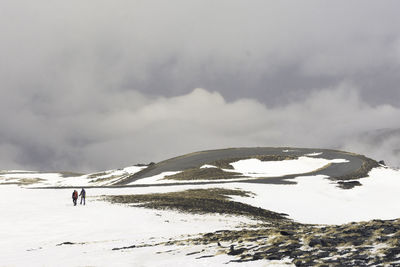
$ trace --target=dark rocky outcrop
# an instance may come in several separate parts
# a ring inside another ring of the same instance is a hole
[[[237,231],[221,231],[205,234],[199,238],[176,241],[171,243],[178,245],[203,245],[209,248],[213,246],[216,254],[225,253],[233,257],[231,262],[243,262],[265,260],[290,260],[295,266],[399,266],[400,254],[400,219],[396,220],[375,220],[367,222],[353,223],[342,225],[325,226],[300,224],[286,221],[280,223],[260,225],[258,229],[244,229]]]

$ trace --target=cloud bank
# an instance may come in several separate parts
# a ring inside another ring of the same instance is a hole
[[[81,110],[78,117],[72,108],[69,112],[55,110],[56,116],[43,116],[42,112],[25,114],[22,107],[15,107],[11,112],[24,117],[24,123],[19,123],[18,116],[12,118],[1,117],[2,122],[8,121],[9,125],[3,125],[1,140],[1,151],[8,151],[0,155],[3,166],[10,166],[14,168],[39,168],[47,170],[98,170],[121,167],[140,162],[158,161],[182,154],[207,149],[247,146],[290,146],[344,149],[384,160],[393,165],[399,166],[400,131],[385,131],[397,125],[400,109],[387,105],[373,106],[362,101],[356,88],[345,84],[335,88],[328,88],[312,93],[303,101],[298,101],[278,107],[269,107],[253,99],[243,99],[228,103],[218,92],[210,92],[204,89],[196,89],[185,95],[174,97],[161,97],[151,98],[137,92],[126,92],[111,99],[98,95],[92,97],[98,106],[98,110]]]

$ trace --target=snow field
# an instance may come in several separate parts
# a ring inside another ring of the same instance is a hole
[[[258,159],[251,159],[241,160],[230,164],[235,168],[232,170],[225,170],[228,171],[232,171],[241,173],[246,176],[253,177],[276,177],[294,174],[299,174],[311,172],[317,170],[326,166],[332,163],[344,163],[348,160],[341,159],[337,159],[329,160],[321,158],[300,157],[297,159],[292,160],[274,161],[262,161]]]
[[[0,204],[0,212],[2,216],[0,223],[0,247],[1,251],[0,266],[75,266],[80,265],[91,266],[152,266],[157,263],[161,267],[178,260],[171,254],[157,255],[154,251],[163,251],[171,249],[167,247],[146,248],[112,252],[112,248],[165,241],[171,238],[175,240],[194,234],[210,232],[223,229],[234,229],[242,226],[246,223],[252,224],[256,222],[243,217],[212,215],[197,215],[187,214],[171,211],[159,211],[114,204],[89,198],[94,195],[115,194],[120,193],[115,189],[88,189],[87,205],[73,207],[71,198],[72,190],[62,189],[25,189],[14,186],[1,186],[0,190],[4,200]],[[210,264],[218,258],[192,261],[199,266]],[[126,194],[134,194],[138,191],[145,192],[142,188],[124,189]],[[195,255],[190,259],[183,254],[177,256],[182,262],[194,260]],[[56,246],[64,242],[72,242],[79,244]]]
[[[366,178],[358,179],[363,186],[357,186],[349,190],[345,190],[337,187],[335,183],[331,181],[325,176],[305,176],[292,179],[298,184],[290,185],[250,184],[240,183],[225,185],[230,188],[238,188],[253,192],[257,196],[253,198],[247,198],[236,196],[232,197],[234,200],[273,211],[287,213],[289,217],[301,223],[322,224],[340,224],[355,221],[365,221],[375,219],[391,219],[400,218],[400,175],[400,171],[381,167],[372,170]]]
[[[28,171],[3,171],[0,175],[0,184],[10,182],[17,182],[22,179],[33,179],[38,178],[44,180],[30,185],[25,185],[25,187],[38,187],[75,186],[79,187],[86,186],[95,186],[108,185],[135,173],[145,168],[141,166],[131,166],[123,169],[115,170],[110,170],[102,172],[96,173],[87,174],[79,176],[70,176],[64,177],[62,173],[44,173]],[[95,181],[99,179],[101,181]]]

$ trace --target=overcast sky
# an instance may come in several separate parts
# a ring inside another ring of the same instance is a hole
[[[63,170],[84,172],[118,168],[142,162],[158,161],[182,154],[207,149],[248,146],[293,146],[342,149],[385,160],[392,166],[400,166],[400,28],[400,1],[236,1],[232,0],[166,1],[101,0],[69,1],[39,0],[33,1],[1,0],[0,8],[0,169]]]

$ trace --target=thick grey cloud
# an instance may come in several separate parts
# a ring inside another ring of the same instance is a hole
[[[3,128],[2,135],[3,149],[12,153],[0,155],[2,161],[20,167],[91,170],[107,167],[119,167],[139,162],[156,161],[188,152],[206,149],[242,146],[281,146],[326,147],[345,149],[385,159],[391,164],[400,164],[398,159],[400,140],[398,132],[384,130],[397,125],[400,109],[387,105],[372,106],[361,100],[357,88],[344,84],[337,88],[329,88],[312,93],[306,100],[293,102],[279,107],[269,107],[253,99],[242,99],[228,103],[219,93],[198,89],[184,96],[149,98],[138,93],[134,94],[125,93],[123,98],[112,98],[108,101],[96,100],[103,109],[95,112],[92,110],[82,111],[79,115],[71,114],[44,117],[40,114],[25,115],[23,124],[14,125],[18,120],[10,122],[10,127]],[[138,103],[133,100],[139,98],[143,100]]]
[[[231,146],[262,146],[292,145],[342,148],[386,159],[394,165],[399,165],[398,157],[400,141],[398,115],[400,104],[400,32],[399,3],[395,1],[378,2],[352,1],[309,1],[305,2],[277,1],[76,1],[69,2],[41,0],[37,1],[1,1],[0,9],[0,169],[16,168],[82,170],[97,170],[123,166],[141,161],[156,161],[195,150]]]

